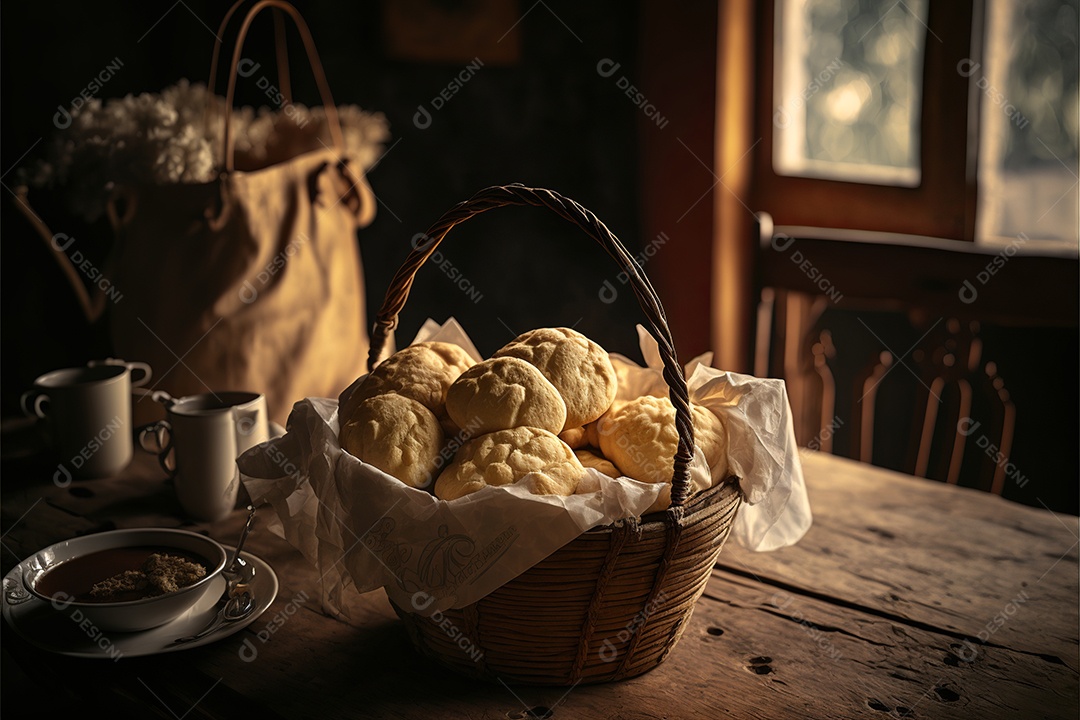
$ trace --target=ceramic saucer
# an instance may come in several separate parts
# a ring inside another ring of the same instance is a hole
[[[167,624],[144,631],[127,633],[102,631],[70,608],[60,609],[27,593],[21,579],[26,569],[21,562],[3,578],[2,615],[14,631],[35,646],[52,652],[75,657],[121,659],[190,649],[218,641],[247,627],[266,611],[275,599],[279,589],[277,576],[267,562],[247,552],[242,552],[241,557],[255,567],[256,571],[253,587],[257,605],[251,615],[243,620],[224,625],[214,632],[198,640],[178,645],[172,643],[175,639],[194,634],[206,626],[214,616],[214,607],[225,589],[225,580],[219,576],[198,602],[182,615]],[[230,556],[234,548],[225,547]]]

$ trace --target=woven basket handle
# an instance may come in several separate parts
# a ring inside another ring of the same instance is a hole
[[[664,366],[663,375],[670,389],[670,398],[676,410],[676,423],[679,439],[674,461],[671,501],[673,507],[681,506],[685,500],[689,486],[689,464],[693,456],[694,440],[687,385],[677,357],[664,310],[649,280],[618,238],[590,211],[574,201],[550,190],[531,188],[518,184],[485,188],[445,213],[426,233],[427,240],[412,251],[393,278],[375,322],[370,342],[368,369],[374,369],[390,334],[398,325],[398,317],[408,297],[417,271],[437,249],[451,228],[476,215],[504,206],[525,205],[545,207],[577,226],[599,243],[625,273],[644,313],[650,333],[658,343]]]

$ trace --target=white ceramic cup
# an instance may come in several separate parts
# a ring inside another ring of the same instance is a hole
[[[131,424],[132,410],[131,400],[132,388],[145,384],[153,375],[148,364],[114,359],[93,362],[89,366],[56,370],[38,377],[30,390],[21,396],[21,407],[28,416],[45,419],[50,427],[59,462],[54,481],[64,486],[74,478],[102,478],[117,474],[130,463],[133,453]]]
[[[167,418],[140,428],[138,441],[143,449],[157,454],[162,467],[173,480],[178,500],[185,513],[198,520],[213,521],[221,519],[234,509],[239,489],[239,474],[236,459],[250,448],[269,439],[268,413],[265,397],[261,394],[245,392],[217,392],[165,400]]]

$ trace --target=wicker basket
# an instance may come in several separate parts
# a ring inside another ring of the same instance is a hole
[[[454,226],[475,215],[507,205],[544,206],[578,226],[600,243],[627,275],[660,350],[680,438],[674,461],[672,507],[664,512],[589,530],[510,582],[471,605],[425,617],[394,604],[417,650],[450,668],[472,677],[509,682],[551,685],[604,682],[637,676],[659,665],[673,649],[686,626],[734,520],[741,497],[734,477],[686,501],[694,439],[688,391],[661,305],[649,281],[622,244],[590,211],[552,191],[514,185],[488,188],[446,213],[427,233],[430,241],[413,250],[393,279],[373,329],[368,367],[374,366],[408,296],[416,273]]]

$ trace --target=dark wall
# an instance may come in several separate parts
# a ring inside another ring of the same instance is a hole
[[[537,6],[520,21],[520,60],[507,66],[488,63],[420,130],[412,121],[419,105],[429,103],[461,70],[462,63],[392,59],[384,41],[382,4],[297,1],[317,41],[336,102],[386,113],[393,148],[369,175],[380,204],[376,221],[359,235],[367,278],[369,314],[375,313],[390,278],[410,249],[409,241],[449,208],[485,186],[515,182],[558,190],[592,209],[632,249],[640,245],[636,138],[637,108],[595,66],[604,57],[622,63],[620,73],[634,78],[638,31],[636,3],[551,1]],[[103,98],[157,90],[182,78],[205,82],[215,29],[229,4],[194,0],[179,4],[166,0],[144,3],[32,3],[3,6],[0,81],[3,106],[2,165],[5,186],[44,148],[58,104],[68,104],[96,71],[117,56],[124,65],[98,94]],[[436,268],[422,269],[403,316],[397,342],[407,342],[426,317],[458,317],[485,355],[527,328],[549,325],[573,325],[611,350],[637,355],[634,325],[641,317],[628,292],[611,305],[598,301],[598,289],[618,272],[598,246],[571,226],[534,208],[509,208],[475,219],[453,232],[441,250],[483,297],[475,303]],[[87,326],[52,259],[5,192],[0,200],[3,240],[0,244],[3,411],[13,413],[18,394],[37,374],[108,353],[104,329]],[[90,254],[105,257],[111,234],[103,222],[88,228],[64,214],[55,197],[38,194],[32,202],[54,231],[77,235]],[[294,36],[291,46],[295,99],[316,105],[317,95]],[[250,56],[273,66],[269,16],[257,23]],[[256,105],[263,98],[251,88],[239,101]]]

